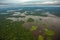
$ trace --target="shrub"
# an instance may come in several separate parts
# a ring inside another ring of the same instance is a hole
[[[34,19],[30,18],[26,21],[29,22],[34,22]]]
[[[39,35],[38,40],[44,40],[43,36],[41,35]]]
[[[48,36],[53,36],[54,35],[54,31],[46,29],[45,30],[44,34],[46,34]]]
[[[38,27],[36,26],[31,26],[33,27],[29,30],[32,31],[37,30]]]

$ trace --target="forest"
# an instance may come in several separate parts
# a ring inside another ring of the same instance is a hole
[[[29,29],[25,29],[23,26],[23,24],[26,22],[22,21],[16,21],[8,20],[4,18],[0,18],[0,40],[52,40],[52,38],[55,33],[54,31],[50,30],[46,27],[49,27],[45,24],[44,23],[45,29],[41,31],[42,30],[38,31],[41,33],[37,36],[39,37],[37,39],[33,34],[33,32],[37,30],[39,28],[37,26],[33,26]],[[32,22],[33,24],[34,20],[31,18],[30,18],[26,21],[31,23]],[[43,23],[41,22],[40,22],[41,24]]]

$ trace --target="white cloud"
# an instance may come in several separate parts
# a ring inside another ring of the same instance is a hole
[[[15,3],[22,5],[26,5],[33,4],[60,4],[60,0],[0,0],[0,3]],[[0,4],[0,5],[1,5],[2,4]],[[16,4],[14,4],[14,5],[15,5]]]
[[[47,1],[47,2],[42,3],[45,4],[60,4],[60,2],[58,1],[50,1],[52,2]]]
[[[27,2],[23,3],[23,5],[30,4],[60,4],[60,2],[58,1],[44,1],[40,2],[42,1],[38,1],[36,2]]]
[[[0,0],[1,3],[22,3],[27,2],[32,0]]]
[[[42,4],[57,4],[59,2],[57,1],[47,1],[45,2],[40,3]]]

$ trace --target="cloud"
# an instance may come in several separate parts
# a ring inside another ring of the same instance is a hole
[[[60,4],[60,2],[56,1],[47,1],[45,2],[40,3],[42,4]]]
[[[8,5],[5,3],[0,3],[0,5]]]
[[[8,4],[11,5],[14,4],[15,5],[15,4],[20,4],[20,5],[29,5],[29,4],[31,5],[34,4],[35,5],[36,4],[36,5],[40,5],[40,4],[47,4],[47,5],[60,5],[60,0],[29,0],[29,1],[28,0],[24,1],[24,0],[21,1],[21,0],[0,0],[0,5],[8,5]],[[16,3],[14,4],[14,3]]]
[[[27,2],[22,4],[57,4],[55,5],[60,4],[60,2],[58,1],[41,1],[43,2],[39,1],[35,1],[37,2]]]

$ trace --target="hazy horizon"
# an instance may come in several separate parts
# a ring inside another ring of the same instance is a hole
[[[55,6],[60,7],[60,0],[0,0],[0,7],[3,6],[17,6],[15,5],[20,6],[33,6],[31,5],[36,6]]]

